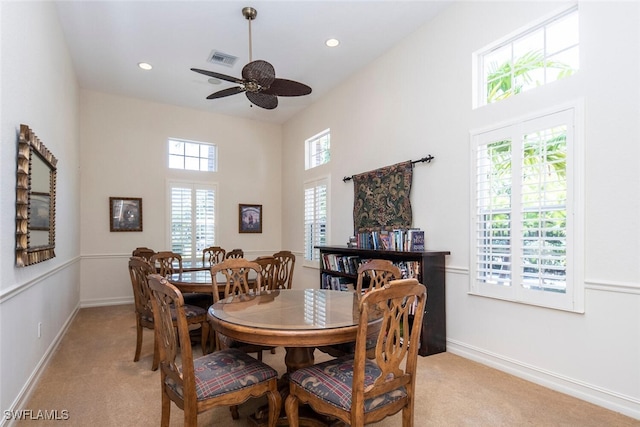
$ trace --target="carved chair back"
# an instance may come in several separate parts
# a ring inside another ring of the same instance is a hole
[[[261,288],[253,288],[258,290],[273,290],[278,289],[278,275],[280,268],[280,261],[272,256],[260,256],[255,261],[261,268]]]
[[[212,246],[204,249],[203,252],[202,259],[203,267],[210,267],[221,262],[225,259],[226,250],[219,246]]]
[[[400,269],[388,260],[374,259],[359,265],[357,272],[358,274],[356,286],[356,291],[359,296],[362,294],[364,284],[368,282],[368,287],[366,291],[377,289],[382,287],[391,281],[401,279],[402,275]]]
[[[234,249],[226,253],[225,258],[225,259],[244,258],[244,253],[242,249]]]
[[[138,247],[132,251],[132,256],[139,257],[143,258],[147,260],[150,260],[151,256],[153,256],[156,252],[152,249],[145,247]]]
[[[153,255],[150,260],[152,264],[156,267],[157,273],[163,276],[169,276],[175,273],[180,273],[183,271],[182,258],[180,254],[174,252],[168,251],[160,251]]]
[[[295,256],[292,252],[287,250],[283,250],[278,252],[273,255],[280,263],[278,271],[277,282],[277,288],[286,289],[291,289],[294,269],[295,263]]]
[[[262,289],[262,283],[261,266],[255,262],[247,260],[243,258],[237,259],[227,259],[221,263],[211,267],[212,282],[214,283],[214,289],[219,289],[219,286],[224,285],[224,293],[223,297],[226,298],[232,295],[247,293],[254,289]],[[218,292],[213,292],[215,301],[219,299]]]

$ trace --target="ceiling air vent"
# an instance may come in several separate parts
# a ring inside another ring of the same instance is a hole
[[[238,58],[234,56],[214,50],[209,57],[208,61],[215,64],[223,65],[229,67],[233,67]]]

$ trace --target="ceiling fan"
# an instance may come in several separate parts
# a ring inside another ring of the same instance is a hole
[[[310,94],[312,90],[309,86],[292,80],[276,78],[274,66],[263,60],[252,61],[251,28],[251,21],[255,19],[257,15],[256,8],[246,7],[241,10],[243,15],[249,22],[249,63],[242,68],[242,79],[215,72],[195,68],[191,68],[192,71],[222,80],[232,82],[240,85],[212,93],[206,99],[216,99],[244,92],[251,103],[266,109],[275,109],[278,104],[278,96],[301,96]]]

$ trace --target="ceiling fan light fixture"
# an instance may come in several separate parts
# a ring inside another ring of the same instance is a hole
[[[325,45],[329,47],[337,47],[340,43],[339,39],[331,38],[327,40],[326,39]]]
[[[257,11],[250,7],[244,7],[241,12],[249,24],[249,62],[241,70],[242,79],[211,71],[194,68],[190,70],[210,77],[209,82],[214,84],[213,80],[221,80],[234,83],[238,86],[220,90],[209,95],[206,99],[217,99],[237,94],[244,93],[251,103],[265,109],[271,110],[277,107],[279,96],[287,97],[308,95],[313,91],[310,87],[302,83],[286,79],[276,78],[274,67],[265,60],[252,60],[252,45],[251,22],[257,15]]]

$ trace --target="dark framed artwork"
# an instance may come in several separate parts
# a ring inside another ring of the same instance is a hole
[[[110,226],[110,232],[143,231],[142,198],[113,197],[109,197],[109,204]]]
[[[50,222],[51,210],[50,212],[51,197],[49,193],[31,192],[29,208],[29,229],[34,230],[39,230],[48,231],[50,228]]]
[[[262,205],[248,204],[239,204],[239,233],[262,233]]]

